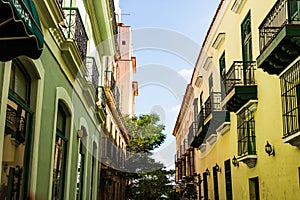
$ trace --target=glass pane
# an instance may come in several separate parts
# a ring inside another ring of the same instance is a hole
[[[24,75],[20,70],[21,69],[17,68],[15,70],[15,85],[14,92],[20,97],[24,100],[27,100],[27,81]]]
[[[64,171],[66,148],[66,142],[61,138],[60,138],[57,134],[56,139],[54,154],[54,158],[53,177],[53,199],[61,199],[63,198],[64,184]]]
[[[4,151],[2,153],[3,158],[2,161],[2,165],[0,189],[0,199],[22,199],[24,195],[22,193],[27,186],[28,178],[27,173],[28,167],[30,163],[30,158],[31,157],[27,156],[30,149],[26,144],[28,143],[29,128],[29,123],[30,115],[20,106],[16,103],[10,100],[8,100],[6,115],[6,119],[4,136],[3,147]]]

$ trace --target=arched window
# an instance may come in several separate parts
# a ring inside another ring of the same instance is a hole
[[[67,152],[68,138],[66,132],[66,128],[68,112],[67,111],[63,104],[60,102],[58,106],[57,116],[56,129],[55,143],[54,154],[53,178],[52,200],[53,199],[63,199],[64,197],[65,181],[66,177],[65,176],[66,168]]]
[[[29,173],[29,168],[31,161],[30,153],[32,148],[31,144],[32,136],[31,132],[32,128],[33,112],[30,108],[30,98],[29,100],[30,92],[31,80],[25,69],[21,62],[17,60],[12,60],[8,100],[6,113],[6,117],[2,157],[3,155],[2,164],[2,177],[0,185],[0,199],[24,199],[29,187],[30,178]]]
[[[77,176],[76,195],[76,199],[83,199],[83,195],[84,177],[85,166],[86,154],[87,136],[86,128],[82,127],[81,126],[82,136],[79,143],[80,144],[77,164]]]

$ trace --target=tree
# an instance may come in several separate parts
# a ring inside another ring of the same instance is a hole
[[[167,170],[164,168],[161,169],[144,173],[139,173],[135,175],[134,181],[131,182],[131,184],[127,185],[127,194],[126,192],[127,199],[132,199],[139,200],[141,199],[146,200],[169,199],[176,200],[176,196],[175,191],[172,184],[174,180],[175,171],[173,170]]]
[[[143,114],[137,117],[136,116],[132,118],[126,117],[125,118],[126,123],[131,133],[129,142],[127,148],[127,164],[126,168],[131,172],[127,174],[127,182],[126,195],[127,199],[133,199],[137,200],[141,199],[145,200],[164,199],[175,199],[174,191],[172,183],[174,182],[174,170],[166,170],[162,164],[154,160],[151,156],[152,155],[151,151],[159,147],[164,142],[166,135],[162,132],[165,128],[164,124],[159,124],[160,119],[158,115],[154,113],[149,114]]]
[[[136,116],[132,118],[126,117],[125,118],[126,123],[131,133],[129,144],[128,143],[127,149],[128,151],[137,153],[144,152],[146,153],[151,151],[160,146],[164,141],[166,137],[167,136],[161,132],[166,128],[163,124],[159,124],[160,119],[158,115],[154,113],[150,113],[152,114],[143,114],[137,117]]]

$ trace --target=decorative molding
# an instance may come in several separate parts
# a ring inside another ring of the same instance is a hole
[[[96,101],[95,97],[96,95],[95,90],[92,83],[91,82],[87,82],[83,89],[83,93],[85,98],[86,99],[89,106],[94,106]]]
[[[203,66],[203,70],[204,69],[207,71],[210,66],[210,65],[212,62],[212,56],[208,56],[210,57],[207,57]]]
[[[232,11],[237,14],[239,14],[241,11],[244,5],[247,0],[235,0],[235,1],[232,7],[231,6],[231,11]]]
[[[220,45],[221,46],[225,39],[225,33],[219,33],[217,37],[214,42],[213,41],[212,47],[216,49],[219,49]]]
[[[50,28],[48,29],[50,33],[50,34],[58,47],[60,47],[64,40],[65,40],[64,36],[62,32],[59,28]]]
[[[200,88],[201,84],[202,86],[203,80],[203,76],[198,75],[195,82],[195,86],[199,88]]]
[[[250,100],[235,113],[239,114],[243,109],[247,108],[249,110],[247,111],[254,112],[257,108],[257,106],[258,100]]]
[[[230,122],[223,122],[216,130],[217,133],[223,135],[229,131],[230,129]]]
[[[210,145],[214,144],[217,140],[217,134],[215,133],[213,134],[211,134],[206,140]]]

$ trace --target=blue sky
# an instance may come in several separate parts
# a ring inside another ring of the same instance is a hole
[[[137,73],[135,78],[139,83],[139,95],[136,99],[135,110],[136,115],[153,112],[157,113],[161,116],[161,120],[166,126],[165,132],[167,136],[165,144],[155,151],[154,156],[168,167],[172,167],[174,163],[175,145],[175,138],[172,133],[184,93],[186,86],[190,81],[190,77],[201,46],[220,0],[213,0],[209,1],[197,0],[180,1],[176,0],[120,0],[120,6],[123,14],[122,19],[123,23],[132,27],[133,37],[133,53],[137,58]]]

